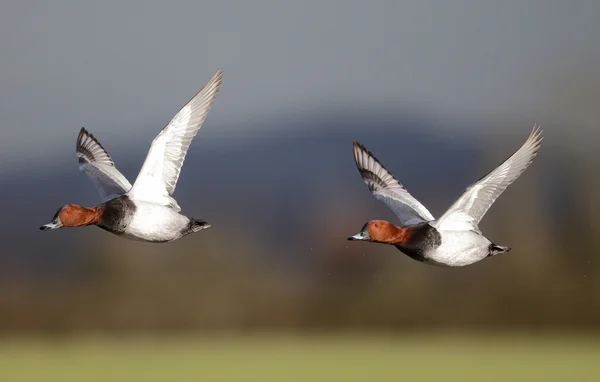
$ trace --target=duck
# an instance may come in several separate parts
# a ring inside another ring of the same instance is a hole
[[[396,225],[385,220],[371,220],[364,224],[359,233],[347,238],[352,241],[363,241],[393,245],[404,254],[417,261],[432,265],[455,267],[467,266],[489,257],[510,251],[509,247],[497,245],[484,236],[478,226],[481,220],[488,210],[505,189],[519,177],[532,162],[540,149],[542,138],[542,129],[536,124],[524,144],[511,156],[496,168],[467,188],[464,192],[438,220],[416,199],[405,188],[375,157],[367,148],[357,141],[353,144],[354,160],[362,178],[375,198],[387,205],[399,219],[401,225]]]
[[[68,227],[80,227],[94,225],[113,234],[129,239],[146,242],[162,243],[169,242],[212,227],[207,221],[191,218],[181,214],[181,208],[175,199],[171,196],[174,192],[188,148],[204,122],[219,91],[224,73],[219,69],[205,85],[173,118],[153,140],[146,158],[133,186],[116,167],[111,157],[98,140],[84,128],[80,130],[76,143],[76,151],[80,171],[87,175],[99,193],[103,203],[93,207],[84,207],[74,204],[65,205],[58,209],[51,222],[40,227],[42,231]]]

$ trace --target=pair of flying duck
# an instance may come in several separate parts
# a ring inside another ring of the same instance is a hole
[[[77,139],[76,153],[79,160],[79,167],[94,183],[103,200],[102,204],[89,208],[72,204],[61,207],[50,223],[39,228],[43,230],[94,225],[117,235],[131,239],[150,242],[168,242],[210,227],[207,222],[182,215],[178,204],[172,196],[190,143],[204,122],[222,83],[223,73],[219,69],[204,87],[183,107],[153,141],[145,161],[133,185],[117,170],[110,156],[95,137],[82,128]],[[511,249],[497,245],[484,237],[478,227],[479,222],[500,194],[524,172],[538,152],[542,138],[540,127],[534,126],[530,135],[521,148],[494,170],[469,187],[441,218],[436,220],[422,204],[409,194],[402,184],[360,143],[354,141],[354,158],[360,174],[374,196],[393,210],[400,220],[400,226],[381,220],[368,221],[359,233],[347,240],[362,240],[393,245],[411,258],[431,264],[449,266],[464,266]]]

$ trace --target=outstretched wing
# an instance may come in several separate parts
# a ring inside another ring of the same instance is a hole
[[[471,230],[479,233],[478,224],[491,206],[507,187],[517,179],[532,162],[540,147],[542,139],[542,130],[535,124],[530,135],[521,148],[494,170],[469,187],[463,194],[436,223],[436,227],[440,230]]]
[[[375,197],[386,204],[398,217],[403,225],[410,225],[434,220],[433,216],[421,203],[411,196],[401,183],[361,144],[354,140],[354,158],[358,169],[363,179]]]
[[[126,193],[131,189],[131,184],[116,168],[112,159],[97,139],[84,128],[82,128],[77,138],[76,153],[78,158],[80,170],[87,175],[94,184],[98,191],[103,201],[106,201]]]
[[[154,140],[140,172],[129,194],[134,199],[146,201],[176,207],[176,203],[170,195],[174,192],[179,175],[188,149],[192,140],[202,125],[218,93],[223,77],[222,71],[218,70],[209,81],[175,116]]]

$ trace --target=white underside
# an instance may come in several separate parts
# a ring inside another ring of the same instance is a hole
[[[185,216],[180,214],[171,208],[163,206],[136,200],[135,202],[137,209],[123,236],[132,239],[147,241],[169,241],[177,239],[182,236],[182,232],[189,224],[190,220]]]
[[[452,266],[463,266],[471,264],[481,260],[488,256],[489,252],[489,247],[491,243],[487,238],[471,231],[440,231],[442,244],[433,251],[429,251],[424,255],[427,259],[441,265]]]

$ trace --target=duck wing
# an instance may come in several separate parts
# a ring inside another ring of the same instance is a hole
[[[367,148],[358,142],[354,140],[354,158],[358,169],[363,179],[375,197],[387,205],[397,216],[403,225],[410,225],[434,220],[433,216],[420,202],[410,195],[403,185],[383,166]]]
[[[174,192],[179,175],[188,149],[192,140],[202,125],[218,93],[223,77],[222,71],[218,70],[208,82],[175,116],[153,141],[145,161],[135,182],[128,194],[132,199],[140,200],[167,206],[180,210],[175,201],[170,195]]]
[[[529,137],[519,149],[499,166],[474,184],[467,188],[463,194],[436,223],[436,227],[440,230],[468,230],[481,233],[478,227],[480,221],[491,206],[507,187],[517,179],[532,162],[540,147],[542,139],[542,131],[539,126],[534,125]]]
[[[82,128],[77,138],[76,153],[79,163],[79,169],[89,177],[97,189],[103,201],[109,200],[127,193],[132,187],[129,181],[117,170],[111,157],[96,138],[84,128]]]

